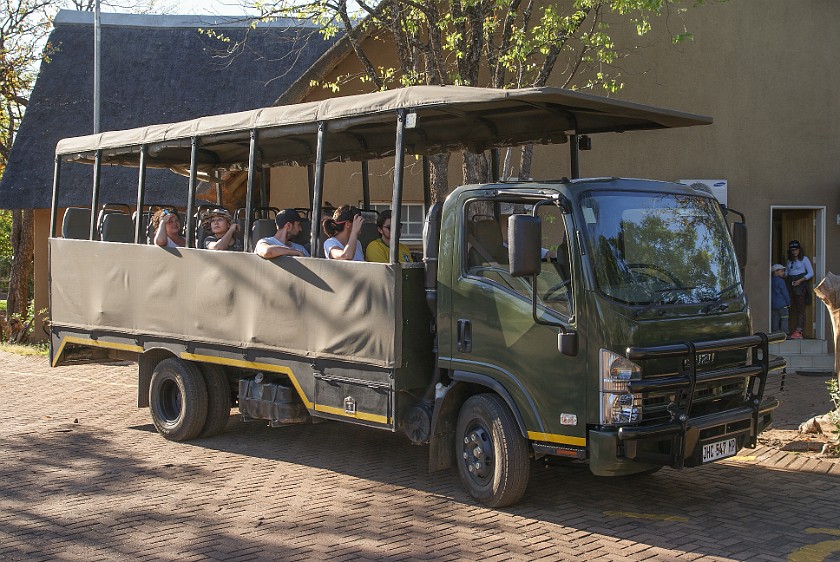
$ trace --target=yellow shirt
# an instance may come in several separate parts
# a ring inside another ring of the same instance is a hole
[[[390,263],[390,248],[379,238],[370,243],[367,247],[365,253],[365,257],[366,261],[371,262]],[[399,260],[402,262],[413,262],[410,252],[406,246],[399,244]]]

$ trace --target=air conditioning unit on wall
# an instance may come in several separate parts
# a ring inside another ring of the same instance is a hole
[[[727,180],[720,179],[716,180],[708,179],[681,179],[678,183],[689,185],[699,183],[704,185],[710,189],[712,193],[721,204],[727,205],[727,198],[728,184]]]

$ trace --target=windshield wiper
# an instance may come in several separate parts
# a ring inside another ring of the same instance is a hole
[[[635,311],[634,314],[634,319],[653,307],[664,304],[677,304],[675,303],[668,303],[664,302],[666,297],[676,292],[680,293],[684,293],[695,289],[695,287],[681,287],[675,286],[656,290],[651,293],[662,293],[659,297],[646,305],[642,308]]]
[[[722,302],[724,295],[725,295],[742,285],[742,281],[739,281],[723,289],[716,293],[713,301],[703,307],[701,313],[720,312],[728,310],[728,305]]]
[[[721,290],[715,295],[714,300],[717,302],[721,300],[724,295],[737,288],[743,284],[740,280],[734,284],[727,287]]]

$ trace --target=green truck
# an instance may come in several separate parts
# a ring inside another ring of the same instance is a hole
[[[585,463],[597,475],[620,475],[699,466],[755,446],[757,435],[770,424],[777,399],[764,396],[769,377],[785,368],[784,361],[769,355],[767,346],[785,335],[753,333],[739,265],[746,251],[746,229],[701,186],[614,178],[576,179],[580,135],[708,124],[707,118],[550,88],[505,91],[452,87],[417,87],[63,140],[57,149],[50,246],[52,364],[126,357],[138,362],[138,406],[149,407],[155,427],[167,439],[186,440],[223,431],[234,405],[245,420],[261,419],[274,426],[332,419],[405,434],[413,443],[429,445],[431,471],[456,466],[466,490],[480,503],[496,507],[514,504],[524,495],[532,462],[545,456]],[[253,246],[258,208],[283,199],[282,189],[257,189],[259,169],[285,165],[311,165],[312,180],[307,241],[318,253],[326,162],[394,158],[393,224],[399,224],[405,154],[427,155],[460,147],[476,151],[536,142],[570,144],[573,178],[463,185],[426,209],[421,263],[399,263],[394,232],[390,264],[289,257],[264,260],[248,252],[214,252],[193,247],[200,227],[195,192],[199,175],[218,170],[247,170],[248,202],[242,213],[246,247]],[[188,172],[185,248],[162,248],[148,243],[143,174],[148,166]],[[111,201],[99,205],[99,170],[104,164],[139,167],[135,204],[123,211]],[[64,210],[60,237],[61,168],[73,162],[95,166],[91,206]]]

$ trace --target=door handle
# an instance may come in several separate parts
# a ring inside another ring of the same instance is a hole
[[[459,352],[471,353],[472,349],[472,337],[471,322],[466,319],[459,319],[457,323],[457,348]]]

